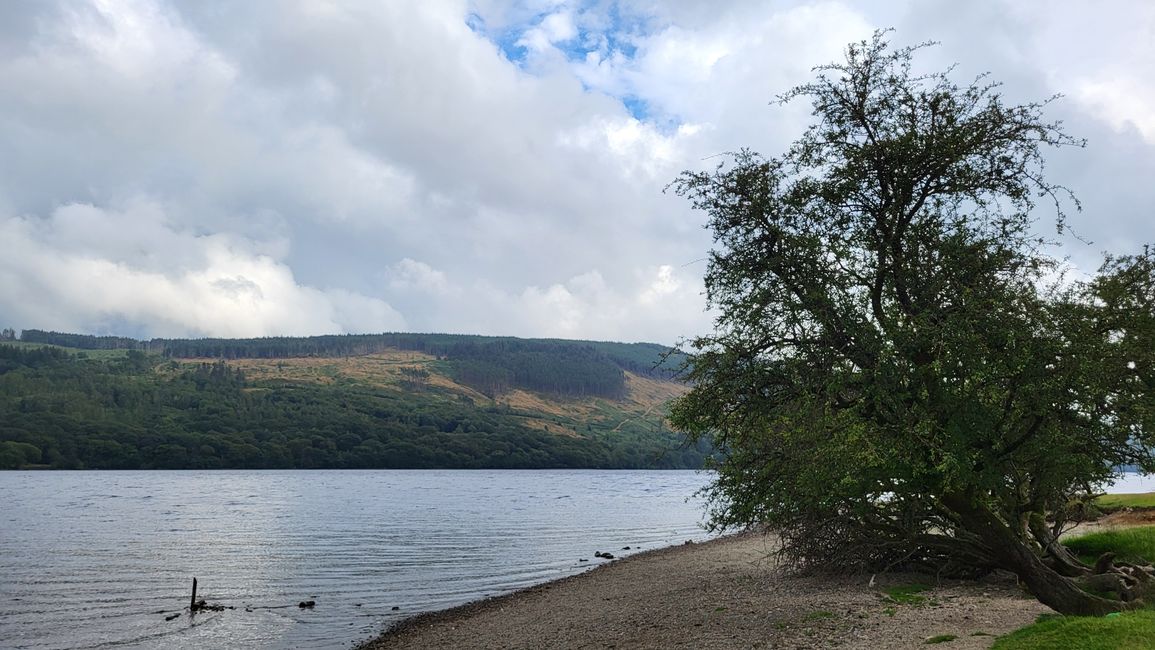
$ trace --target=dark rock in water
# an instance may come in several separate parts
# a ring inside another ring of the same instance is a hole
[[[589,560],[585,558],[579,558],[578,560],[579,564],[581,562],[588,562]]]
[[[362,605],[362,603],[357,603],[353,606],[357,607],[361,607]]]
[[[314,608],[316,604],[314,600],[309,600],[307,601],[303,601],[298,604],[298,607],[302,609],[309,609]]]
[[[599,558],[608,559],[613,559],[616,557],[612,553],[606,552],[597,551],[594,555]]]
[[[400,607],[398,606],[394,606],[390,609],[393,611],[399,611],[400,609]]]
[[[165,617],[166,622],[167,621],[171,621],[179,617],[181,614],[178,612]]]
[[[194,604],[191,608],[191,612],[204,611],[222,611],[226,609],[226,606],[218,603],[209,604],[206,600],[202,599]],[[231,606],[227,609],[235,609],[235,606]]]
[[[684,543],[684,545],[690,545],[694,544],[693,540],[686,540]]]
[[[631,548],[630,546],[626,546],[621,549],[623,550],[631,550]]]

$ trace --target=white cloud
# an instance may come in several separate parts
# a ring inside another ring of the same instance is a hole
[[[540,0],[507,3],[487,0],[170,2],[163,0],[47,0],[0,5],[0,309],[13,327],[93,330],[150,335],[426,330],[668,341],[708,329],[700,278],[711,239],[685,201],[661,191],[682,169],[711,167],[720,153],[748,146],[773,156],[811,120],[807,105],[768,106],[777,94],[809,78],[811,66],[838,59],[847,42],[867,37],[876,26],[897,25],[896,44],[941,39],[928,61],[1007,80],[1008,96],[1037,99],[1062,90],[1072,97],[1052,107],[1074,133],[1092,138],[1087,151],[1054,152],[1054,178],[1081,193],[1087,212],[1070,220],[1081,234],[1114,250],[1153,240],[1148,179],[1155,173],[1152,19],[1155,9],[1143,0],[1119,0],[1110,12],[1081,2],[818,1],[618,2],[614,14],[599,3]]]
[[[643,291],[639,297],[639,301],[645,305],[652,305],[678,291],[681,284],[674,275],[673,267],[669,265],[663,265],[658,268],[656,276],[652,283]]]
[[[1120,78],[1104,78],[1082,81],[1074,91],[1075,97],[1093,113],[1099,116],[1116,130],[1125,132],[1131,129],[1137,130],[1148,143],[1155,144],[1155,90],[1144,86],[1145,81],[1127,77]]]
[[[299,284],[288,267],[270,256],[254,253],[253,246],[223,234],[201,235],[173,229],[151,203],[141,202],[120,213],[86,205],[65,205],[46,218],[8,218],[0,223],[0,234],[9,250],[0,260],[0,312],[40,328],[73,331],[101,331],[107,322],[134,323],[151,336],[217,335],[241,337],[405,329],[404,319],[386,303],[341,289],[326,291]],[[78,237],[93,236],[83,248],[77,246]],[[108,248],[101,246],[107,235]]]
[[[424,293],[441,294],[447,294],[453,292],[444,272],[433,268],[428,264],[408,258],[405,258],[388,269],[386,276],[391,289],[403,291],[416,291]]]

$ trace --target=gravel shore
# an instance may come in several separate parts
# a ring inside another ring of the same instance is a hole
[[[951,634],[958,638],[934,647],[957,649],[989,648],[995,637],[1029,624],[1048,609],[1019,590],[1013,577],[997,576],[979,582],[936,580],[931,575],[881,574],[872,588],[869,576],[794,576],[776,566],[771,555],[775,541],[772,536],[749,533],[648,552],[603,565],[589,572],[506,595],[408,619],[376,639],[362,644],[361,650],[452,648],[503,649],[650,648],[833,648],[888,649],[925,647],[927,638]],[[881,593],[888,585],[931,584],[920,604],[897,604]]]

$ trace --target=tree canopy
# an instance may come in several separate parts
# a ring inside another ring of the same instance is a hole
[[[959,573],[1005,569],[1015,572],[1041,601],[1064,613],[1101,613],[1135,605],[1150,580],[1145,570],[1121,565],[1085,566],[1056,543],[1076,501],[1128,464],[1155,471],[1151,437],[1155,422],[1155,257],[1148,251],[1110,257],[1093,276],[1066,273],[1037,215],[1051,210],[1060,236],[1064,231],[1065,206],[1078,204],[1069,190],[1045,180],[1043,149],[1083,145],[1042,116],[1050,100],[1011,106],[984,75],[963,86],[951,80],[953,70],[920,75],[911,67],[922,46],[892,48],[881,33],[847,48],[845,61],[815,68],[815,79],[779,97],[812,101],[814,122],[782,155],[769,159],[747,149],[731,155],[710,172],[685,171],[671,187],[706,213],[715,241],[705,280],[709,304],[717,310],[716,333],[690,341],[688,375],[695,388],[673,406],[674,425],[699,437],[711,437],[723,454],[710,494],[715,527],[767,523],[781,533],[786,557],[802,565],[846,569],[922,566]]]

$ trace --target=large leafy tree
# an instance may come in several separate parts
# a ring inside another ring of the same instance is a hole
[[[848,48],[845,62],[815,68],[815,79],[786,93],[780,100],[810,99],[815,121],[785,153],[773,159],[742,150],[710,172],[684,172],[672,187],[708,214],[716,245],[705,277],[709,302],[717,310],[716,333],[690,342],[692,389],[673,409],[674,424],[698,437],[712,437],[722,454],[710,493],[716,527],[766,523],[780,532],[786,556],[802,564],[847,569],[921,565],[960,573],[1010,569],[1044,603],[1064,613],[1100,613],[1133,606],[1147,590],[1149,571],[1106,561],[1088,568],[1056,542],[1078,498],[1112,477],[1113,468],[1129,463],[1155,471],[1151,447],[1155,420],[1155,259],[1149,252],[1109,258],[1095,276],[1065,277],[1039,229],[1038,211],[1053,211],[1061,234],[1070,193],[1044,179],[1042,149],[1083,144],[1041,116],[1048,102],[1009,106],[985,76],[963,86],[951,81],[951,72],[914,74],[911,61],[922,46],[892,49],[881,33]]]

